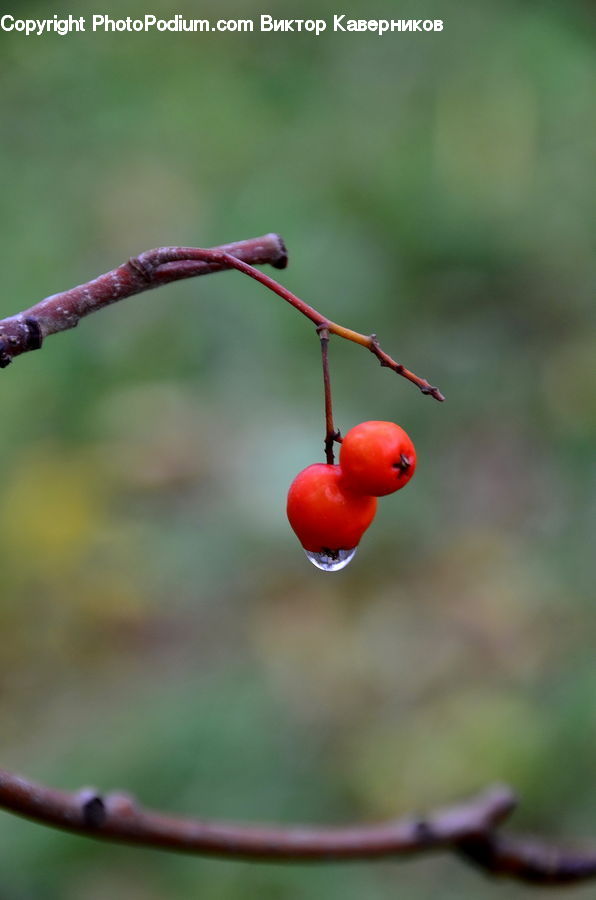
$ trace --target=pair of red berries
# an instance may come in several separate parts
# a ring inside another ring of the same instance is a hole
[[[339,466],[322,463],[310,465],[297,475],[289,489],[287,505],[288,519],[310,560],[317,566],[327,571],[336,571],[346,566],[353,557],[362,536],[374,518],[377,506],[377,497],[393,493],[407,484],[416,469],[416,453],[413,443],[405,431],[394,422],[370,421],[357,425],[346,434],[341,445]]]

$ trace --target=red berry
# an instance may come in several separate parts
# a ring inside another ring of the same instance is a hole
[[[318,463],[309,466],[298,474],[290,486],[287,502],[287,513],[290,524],[305,550],[316,553],[333,552],[355,548],[374,517],[377,503],[376,498],[353,493],[343,485],[340,466]]]
[[[389,494],[405,486],[414,473],[416,466],[416,453],[413,443],[405,431],[395,423],[380,421],[366,421],[349,430],[343,439],[340,452],[340,464],[343,474],[345,487],[353,492],[365,495],[381,496]]]

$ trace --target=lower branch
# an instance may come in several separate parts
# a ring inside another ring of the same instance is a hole
[[[516,799],[507,787],[494,787],[463,804],[437,811],[425,817],[411,817],[379,824],[321,828],[298,826],[284,828],[240,825],[169,816],[142,808],[128,794],[112,793],[104,796],[89,788],[72,793],[51,789],[0,770],[0,807],[43,824],[96,838],[176,851],[266,862],[353,860],[410,855],[447,849],[461,841],[487,834],[513,810]]]
[[[301,826],[281,827],[227,823],[172,816],[143,808],[129,795],[118,791],[104,795],[88,787],[73,793],[45,787],[0,769],[0,808],[44,825],[102,840],[200,855],[259,862],[320,862],[407,858],[437,852],[452,852],[491,875],[505,877],[544,886],[582,881],[596,876],[596,852],[565,851],[533,839],[503,834],[498,828],[516,808],[516,797],[506,785],[492,787],[465,802],[421,816],[412,816],[377,824],[324,827]]]
[[[496,832],[488,835],[464,840],[457,848],[460,856],[488,874],[518,880],[536,885],[549,886],[572,884],[596,877],[596,852],[561,848],[530,837],[513,836]]]

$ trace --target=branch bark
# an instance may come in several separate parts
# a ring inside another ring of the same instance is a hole
[[[496,786],[464,803],[438,811],[424,817],[411,817],[379,824],[321,828],[298,826],[283,828],[217,822],[170,816],[143,808],[129,795],[116,792],[103,796],[93,789],[87,788],[71,793],[45,787],[0,769],[0,807],[39,823],[95,838],[190,853],[265,862],[352,860],[411,855],[446,849],[468,839],[478,838],[488,833],[511,812],[516,800],[509,788]]]
[[[172,282],[215,272],[232,267],[223,260],[209,261],[184,257],[161,266],[158,261],[182,248],[157,248],[130,260],[111,271],[89,282],[46,298],[23,312],[0,321],[0,368],[4,368],[18,355],[41,347],[45,336],[76,327],[83,317],[125,298]],[[287,253],[282,237],[273,233],[256,238],[228,244],[214,249],[252,264],[269,264],[282,270],[287,264]]]
[[[504,877],[540,886],[557,886],[574,884],[596,877],[596,850],[581,850],[560,847],[533,837],[523,837],[494,832],[461,841],[456,850],[461,857],[489,875]]]
[[[259,862],[324,862],[406,858],[441,852],[452,852],[488,874],[546,886],[579,882],[596,876],[596,852],[564,850],[534,839],[502,834],[498,827],[513,813],[517,803],[513,790],[503,785],[493,786],[464,802],[420,816],[410,816],[378,824],[363,824],[335,827],[247,825],[172,816],[141,807],[131,795],[121,792],[102,794],[91,788],[70,792],[49,788],[0,769],[0,808],[41,824],[95,839],[198,855]]]

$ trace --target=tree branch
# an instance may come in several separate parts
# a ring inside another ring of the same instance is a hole
[[[148,251],[89,282],[46,298],[23,312],[0,321],[0,368],[6,367],[16,356],[41,347],[44,337],[76,327],[82,318],[118,301],[142,292],[173,282],[231,268],[227,259],[233,257],[255,264],[269,264],[282,270],[287,264],[287,253],[283,240],[279,235],[271,233],[260,237],[224,245],[214,249],[222,254],[217,260],[186,254],[183,248],[160,248]],[[160,265],[163,258],[175,261]]]
[[[505,835],[498,828],[517,806],[512,789],[499,785],[488,789],[465,802],[420,816],[412,816],[383,823],[330,827],[297,826],[285,827],[250,825],[177,817],[142,808],[130,794],[115,791],[104,796],[91,787],[69,792],[49,788],[0,769],[0,808],[41,824],[96,839],[198,855],[259,862],[323,862],[405,858],[440,852],[452,852],[489,874],[539,885],[559,885],[582,881],[596,876],[596,852],[567,851],[529,838]]]
[[[128,794],[114,793],[103,796],[94,790],[87,788],[71,793],[36,784],[0,769],[0,807],[37,822],[79,834],[102,839],[182,852],[267,862],[352,860],[411,855],[447,849],[461,841],[481,836],[489,832],[512,811],[516,801],[508,788],[497,786],[460,805],[437,811],[424,818],[413,817],[372,825],[320,828],[301,826],[283,828],[216,822],[170,816],[142,808]]]
[[[287,263],[287,252],[279,235],[270,234],[263,237],[209,249],[181,247],[165,247],[147,251],[92,281],[69,290],[49,297],[23,312],[0,321],[0,368],[6,367],[17,355],[40,348],[45,336],[75,327],[83,317],[117,301],[163,284],[224,269],[234,268],[255,279],[288,302],[317,326],[369,349],[380,363],[418,386],[421,391],[440,401],[445,399],[439,389],[403,366],[382,350],[375,335],[363,335],[328,319],[276,281],[254,267],[250,263],[269,263],[278,268],[284,268]]]
[[[581,850],[556,846],[533,837],[525,837],[494,832],[464,840],[458,846],[457,851],[460,856],[488,874],[543,886],[567,885],[591,879],[596,877],[596,850]]]

